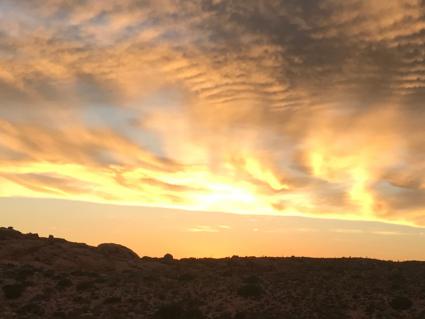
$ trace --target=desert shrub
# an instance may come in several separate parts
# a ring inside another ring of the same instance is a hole
[[[94,287],[95,286],[94,282],[90,281],[84,281],[82,282],[78,283],[76,287],[77,291],[85,291],[90,289]]]
[[[233,317],[229,312],[225,312],[220,314],[215,318],[218,319],[232,319]]]
[[[187,319],[201,319],[205,318],[199,308],[192,307],[194,308],[192,308],[187,309],[184,313],[184,318]]]
[[[263,294],[263,290],[261,286],[257,284],[248,283],[241,286],[238,291],[238,294],[243,297],[248,298],[254,298],[261,297]]]
[[[112,297],[108,297],[104,299],[103,303],[106,304],[116,304],[121,302],[121,298],[120,297],[110,296]]]
[[[86,318],[92,318],[94,317],[90,316],[89,309],[87,306],[82,306],[84,307],[78,306],[74,306],[67,314],[67,318],[71,319],[76,318],[81,318],[79,319]],[[108,318],[116,318],[114,315],[113,317],[111,312],[110,314],[112,316],[108,316]]]
[[[241,266],[243,263],[243,258],[240,257],[236,255],[233,255],[233,256],[227,259],[226,258],[226,262],[227,266],[234,267]]]
[[[63,290],[71,287],[73,284],[71,280],[67,278],[62,278],[64,279],[61,279],[57,282],[56,287],[57,288],[61,290]]]
[[[321,319],[334,319],[347,318],[347,315],[344,310],[342,306],[341,309],[338,305],[324,302],[318,309],[316,307],[315,312],[316,318]]]
[[[220,273],[221,275],[221,276],[225,277],[229,277],[233,276],[233,272],[234,274],[233,270],[229,269],[227,270],[225,270]]]
[[[56,311],[52,314],[52,318],[57,319],[64,319],[68,317],[64,311],[58,310]]]
[[[16,299],[20,298],[23,293],[25,289],[25,286],[21,284],[10,284],[12,285],[7,285],[2,287],[3,292],[5,297],[8,299]]]
[[[247,277],[244,279],[244,281],[246,284],[250,284],[257,285],[261,283],[261,279],[257,276],[256,275],[252,275]]]
[[[375,304],[374,303],[370,303],[366,306],[365,310],[366,314],[368,314],[370,316],[374,313],[376,312],[377,308]]]
[[[235,314],[233,318],[234,319],[247,319],[248,317],[247,313],[243,312],[239,312]]]
[[[30,303],[25,305],[19,309],[19,313],[24,314],[32,315],[36,315],[40,316],[44,314],[44,311],[40,305],[36,303]]]
[[[147,273],[141,278],[147,283],[157,283],[161,281],[161,277],[156,273]]]
[[[406,284],[406,279],[404,275],[401,271],[396,271],[392,273],[391,273],[389,277],[390,285],[391,290],[399,290],[399,293]]]
[[[16,271],[14,275],[14,278],[19,281],[22,282],[26,281],[29,277],[33,276],[35,272],[35,268],[34,268],[30,266],[24,266]]]
[[[77,295],[73,297],[72,300],[74,303],[78,304],[82,304],[86,302],[87,302],[87,298],[85,298],[80,295]]]
[[[159,307],[159,308],[155,314],[154,318],[157,319],[203,319],[205,318],[201,311],[196,307],[191,306],[185,307],[180,304],[166,304]]]
[[[255,312],[251,313],[252,312],[247,312],[241,311],[243,312],[237,312],[233,317],[233,319],[257,319],[261,318],[262,319],[275,319],[280,318],[282,317],[277,317],[274,315],[270,313],[265,313],[263,312],[259,313]],[[285,319],[288,317],[284,317]]]
[[[195,275],[194,275],[190,273],[184,273],[180,275],[179,274],[178,280],[184,282],[189,282],[194,280],[195,279]]]
[[[43,275],[48,278],[53,278],[55,276],[55,272],[51,269],[47,269],[43,271]]]
[[[99,274],[94,272],[88,271],[76,270],[78,271],[74,271],[70,272],[70,275],[78,277],[84,277],[91,278],[95,277],[95,278],[99,276]]]
[[[172,255],[168,253],[164,255],[162,259],[163,262],[166,263],[171,263],[175,260],[174,259],[173,255]]]
[[[99,284],[103,284],[107,283],[108,279],[105,277],[99,277],[95,279],[95,283]]]
[[[412,301],[408,298],[403,296],[397,296],[399,297],[394,297],[389,303],[390,305],[394,310],[401,311],[410,309],[413,305]]]
[[[181,306],[177,304],[170,304],[166,305],[162,305],[157,311],[155,315],[155,319],[183,319],[183,314],[184,312]]]

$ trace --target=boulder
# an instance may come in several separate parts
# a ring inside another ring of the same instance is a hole
[[[134,260],[139,259],[139,257],[135,252],[128,248],[124,246],[118,244],[110,243],[103,243],[99,245],[98,244],[97,249],[100,253],[106,257],[114,259],[123,260]]]

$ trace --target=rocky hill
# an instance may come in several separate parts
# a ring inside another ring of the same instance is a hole
[[[72,242],[53,237],[42,238],[35,234],[23,234],[11,228],[0,228],[0,318],[126,318],[179,319],[297,319],[392,318],[425,319],[425,262],[391,262],[357,258],[327,259],[297,258],[273,258],[235,257],[220,259],[188,259],[174,260],[170,254],[160,258],[140,257],[128,248],[115,244],[102,244],[96,247]]]
[[[139,256],[131,250],[123,246],[116,244],[102,244],[96,247],[92,247],[85,244],[75,243],[69,242],[63,239],[50,236],[47,238],[42,238],[35,234],[23,234],[12,228],[0,228],[0,260],[3,262],[20,263],[30,265],[36,267],[49,267],[60,270],[82,269],[95,271],[118,270],[123,270],[137,268],[140,260]]]

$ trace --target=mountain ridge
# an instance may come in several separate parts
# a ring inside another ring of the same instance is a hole
[[[108,318],[187,319],[358,319],[368,318],[425,319],[425,262],[398,262],[359,258],[254,257],[202,258],[175,259],[168,253],[162,258],[140,257],[130,249],[118,244],[106,243],[95,246],[71,242],[52,236],[45,238],[32,233],[24,234],[12,228],[0,227],[0,319],[32,318],[54,318],[63,319],[86,318]]]

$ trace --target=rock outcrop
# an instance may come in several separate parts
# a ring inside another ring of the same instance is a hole
[[[110,243],[104,243],[97,246],[97,250],[106,257],[114,259],[125,260],[135,260],[139,259],[139,256],[134,252],[130,249],[124,246],[118,244]]]
[[[121,270],[137,268],[140,261],[138,255],[128,248],[117,244],[101,244],[97,247],[90,246],[85,244],[69,242],[64,239],[51,236],[47,238],[40,237],[36,234],[24,234],[10,227],[8,228],[0,227],[0,258],[3,262],[8,261],[15,263],[18,262],[40,266],[52,266],[56,268],[63,269],[110,270]]]

